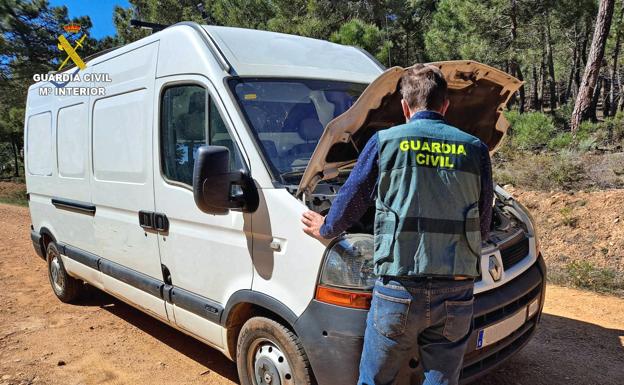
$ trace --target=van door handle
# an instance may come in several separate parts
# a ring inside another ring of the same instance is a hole
[[[139,216],[139,223],[141,227],[145,229],[154,230],[160,232],[168,232],[169,228],[169,222],[166,214],[162,213],[156,213],[154,212],[141,210],[138,214]]]
[[[147,229],[154,229],[153,225],[154,223],[154,219],[153,212],[141,210],[138,214],[139,218],[139,223],[142,228]]]
[[[154,228],[156,231],[163,232],[168,232],[169,228],[169,222],[167,217],[166,214],[162,213],[155,213],[153,214],[154,218]]]

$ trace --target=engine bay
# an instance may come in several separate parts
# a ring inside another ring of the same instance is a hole
[[[498,244],[517,233],[519,229],[527,231],[526,225],[513,213],[513,209],[511,204],[506,202],[505,198],[496,193],[493,205],[492,218],[488,240],[484,240],[484,246],[488,243]],[[341,184],[335,183],[319,183],[316,187],[314,193],[305,197],[305,203],[310,209],[323,215],[328,213],[332,203],[341,188]],[[364,233],[373,234],[373,229],[375,210],[374,206],[370,206],[360,220],[354,224],[351,228],[347,229],[346,233]]]

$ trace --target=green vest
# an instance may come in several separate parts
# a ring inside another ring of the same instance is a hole
[[[395,276],[417,275],[422,276],[464,276],[475,277],[480,275],[479,263],[481,240],[478,205],[480,193],[480,168],[482,148],[479,139],[445,123],[441,120],[417,119],[408,123],[378,132],[379,164],[378,196],[376,200],[374,261],[376,274]]]

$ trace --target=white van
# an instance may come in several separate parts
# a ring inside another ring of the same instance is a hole
[[[304,234],[299,218],[306,209],[326,212],[364,144],[374,132],[403,122],[397,89],[402,68],[385,69],[364,51],[319,40],[262,31],[182,23],[89,60],[80,80],[64,87],[104,87],[103,92],[76,92],[74,96],[45,95],[41,88],[56,87],[43,81],[29,88],[25,121],[25,159],[33,244],[39,255],[47,260],[52,288],[62,302],[73,302],[88,283],[219,350],[237,363],[241,384],[355,384],[368,307],[375,278],[372,273],[372,211],[347,233],[324,244]],[[461,376],[465,383],[495,367],[526,344],[534,332],[542,310],[546,272],[529,212],[497,186],[491,236],[483,245],[480,280],[476,283],[474,327]],[[448,121],[481,137],[494,150],[508,128],[500,110],[521,83],[502,72],[477,62],[438,62],[449,82],[451,100]],[[415,383],[421,374],[417,355],[406,361],[399,383]],[[109,74],[109,82],[87,82],[85,74]]]

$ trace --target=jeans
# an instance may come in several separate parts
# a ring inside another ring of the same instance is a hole
[[[368,314],[360,367],[359,385],[378,385],[395,384],[400,370],[408,365],[410,360],[417,355],[424,372],[424,385],[457,385],[468,339],[472,331],[473,309],[473,281],[434,280],[402,281],[389,280],[384,283],[381,279],[376,282],[370,310]]]

